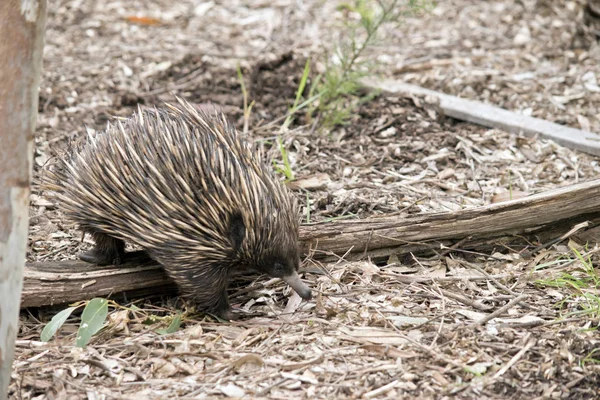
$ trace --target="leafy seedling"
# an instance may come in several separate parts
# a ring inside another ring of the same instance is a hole
[[[312,104],[309,109],[309,117],[314,113],[320,117],[325,128],[331,128],[337,125],[347,124],[354,112],[361,103],[369,100],[376,96],[376,91],[360,96],[361,84],[361,79],[367,76],[372,75],[378,65],[366,56],[367,51],[379,40],[381,27],[387,23],[400,24],[406,17],[414,15],[419,12],[430,10],[434,4],[431,0],[355,0],[351,2],[340,4],[338,10],[344,12],[343,30],[339,36],[341,40],[335,42],[332,48],[325,50],[325,56],[323,62],[325,69],[313,82],[313,86],[309,89],[309,95],[313,93],[319,94],[319,104]]]
[[[68,307],[55,315],[42,331],[40,339],[44,342],[51,340],[75,310],[85,305],[81,318],[81,323],[77,333],[76,347],[85,347],[89,342],[92,336],[98,332],[104,326],[108,313],[108,299],[95,298],[87,302],[83,302],[75,306]]]
[[[293,115],[299,110],[298,106],[304,92],[306,85],[310,72],[310,59],[307,59],[299,85],[297,90],[295,99],[293,105],[289,110],[288,115],[285,120],[282,127],[284,131],[287,129],[293,120]]]
[[[600,296],[597,295],[597,290],[600,285],[600,276],[595,269],[592,261],[590,255],[594,250],[585,255],[571,246],[571,250],[579,261],[580,266],[572,272],[563,272],[558,276],[554,278],[536,280],[537,284],[559,288],[568,292],[565,298],[558,302],[557,306],[562,308],[569,305],[576,306],[576,310],[568,312],[566,315],[571,317],[584,315],[594,318],[600,317]]]
[[[284,166],[282,167],[276,164],[274,159],[273,163],[277,171],[285,175],[286,181],[290,181],[294,180],[294,174],[293,174],[287,151],[280,136],[277,139],[279,149],[283,160]]]
[[[244,134],[248,134],[250,114],[253,107],[255,103],[253,100],[249,105],[248,102],[248,91],[247,91],[241,67],[238,62],[237,69],[237,73],[241,88],[243,97],[243,109],[244,123],[243,130]]]

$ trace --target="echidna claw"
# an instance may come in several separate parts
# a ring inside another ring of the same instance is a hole
[[[95,249],[89,251],[83,252],[78,255],[81,260],[87,262],[92,263],[98,266],[119,265],[123,262],[120,255],[113,255],[101,252]]]
[[[237,313],[230,309],[229,310],[225,310],[215,311],[211,313],[207,313],[216,317],[221,320],[226,321],[232,321],[239,320],[242,316],[241,314]]]

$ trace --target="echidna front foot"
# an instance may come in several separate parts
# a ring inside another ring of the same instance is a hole
[[[228,321],[233,321],[238,320],[241,318],[241,314],[234,312],[231,308],[227,310],[223,310],[217,313],[217,316],[222,319]]]
[[[83,252],[78,255],[81,260],[87,262],[95,264],[99,266],[116,265],[120,265],[122,262],[122,258],[117,254],[108,254],[94,249],[89,251]]]
[[[125,242],[102,233],[94,232],[92,234],[96,243],[94,249],[79,254],[79,258],[84,261],[95,264],[99,266],[114,265],[119,265],[124,261],[125,255]]]
[[[235,313],[230,306],[226,290],[225,288],[220,295],[218,302],[213,311],[214,314],[220,318],[225,320],[230,321],[238,320],[241,316],[239,313]]]

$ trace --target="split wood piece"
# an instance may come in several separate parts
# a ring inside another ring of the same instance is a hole
[[[514,133],[522,133],[527,136],[534,136],[538,134],[543,137],[547,138],[567,147],[594,155],[600,155],[600,135],[513,112],[502,108],[475,101],[465,99],[394,80],[376,80],[368,79],[363,81],[364,86],[390,93],[395,93],[432,96],[438,98],[444,114],[453,118],[473,123],[491,128],[495,128]]]
[[[335,261],[343,256],[347,260],[357,260],[367,256],[376,261],[386,261],[390,255],[439,251],[442,244],[450,247],[453,243],[460,242],[460,249],[489,250],[503,242],[526,244],[541,239],[558,237],[567,232],[576,224],[587,220],[600,225],[600,179],[557,189],[519,199],[455,212],[373,218],[357,221],[342,221],[302,225],[300,233],[303,254],[311,254],[314,260]],[[154,294],[174,291],[174,287],[161,268],[151,261],[124,264],[120,267],[95,267],[79,261],[29,263],[26,267],[22,303],[22,307],[67,303],[93,297],[132,291],[136,294]]]

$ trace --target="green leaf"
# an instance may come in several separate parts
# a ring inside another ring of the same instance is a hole
[[[145,325],[151,325],[156,323],[160,321],[160,318],[154,315],[149,315],[141,322]]]
[[[158,329],[157,328],[156,333],[161,334],[161,335],[168,334],[176,332],[179,328],[181,324],[181,314],[178,314],[172,321],[170,325],[165,329],[164,328]]]
[[[54,316],[51,320],[44,328],[41,334],[40,340],[43,342],[48,342],[56,333],[62,326],[74,310],[79,307],[70,307],[61,311]]]
[[[310,73],[310,59],[307,59],[303,72],[299,86],[297,91],[296,96],[294,103],[294,108],[297,106],[306,86],[307,80]]]
[[[89,342],[92,336],[98,332],[103,326],[108,314],[108,300],[100,298],[94,298],[88,302],[82,314],[80,327],[77,335],[76,346],[81,347],[85,347]]]
[[[291,167],[288,156],[287,151],[280,136],[277,137],[280,153],[281,153],[284,164],[284,166],[283,171],[288,181],[294,180],[294,176]]]
[[[307,59],[299,85],[296,93],[296,97],[292,107],[289,110],[289,114],[284,122],[283,127],[287,129],[293,120],[293,116],[299,109],[298,104],[301,98],[307,83],[308,77],[310,73],[310,59]]]

